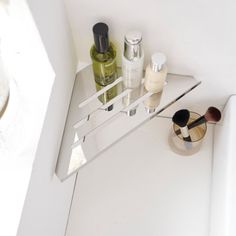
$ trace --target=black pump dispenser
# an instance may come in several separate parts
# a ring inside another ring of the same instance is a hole
[[[96,51],[100,53],[106,53],[109,47],[109,43],[108,32],[109,28],[108,27],[105,23],[99,22],[93,26],[94,41],[95,43]]]

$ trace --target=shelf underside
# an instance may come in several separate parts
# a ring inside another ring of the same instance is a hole
[[[162,92],[157,94],[153,94],[145,90],[142,84],[141,88],[132,89],[124,89],[122,85],[122,77],[120,77],[112,84],[102,88],[95,84],[92,68],[93,67],[89,66],[77,73],[75,81],[63,137],[56,170],[56,174],[62,181],[80,168],[95,158],[103,151],[129,133],[134,130],[142,124],[151,119],[171,105],[200,84],[201,83],[191,76],[187,76],[172,74],[168,74],[167,78],[167,82]],[[120,74],[120,69],[117,73]]]

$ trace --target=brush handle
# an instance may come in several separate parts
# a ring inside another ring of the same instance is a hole
[[[187,125],[188,129],[191,129],[204,123],[207,122],[207,121],[204,116],[202,116],[197,119],[193,121]],[[181,133],[181,130],[179,129],[174,132],[178,135],[182,134]]]
[[[192,142],[191,137],[189,136],[187,137],[183,137],[183,140],[188,142]]]
[[[188,123],[188,128],[191,129],[204,123],[207,122],[207,121],[204,116],[202,116],[200,117],[189,124]]]
[[[181,127],[180,130],[182,134],[183,138],[184,141],[191,142],[192,141],[188,131],[188,127],[186,125],[185,127]]]

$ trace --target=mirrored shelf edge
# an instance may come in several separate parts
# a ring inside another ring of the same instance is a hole
[[[173,74],[168,74],[167,83],[163,91],[159,96],[159,104],[154,112],[150,114],[146,112],[146,99],[150,99],[155,95],[144,93],[144,95],[141,93],[132,100],[130,105],[123,102],[129,92],[123,96],[124,91],[123,88],[117,94],[121,99],[115,98],[112,111],[102,110],[99,108],[104,106],[98,98],[95,84],[92,69],[90,65],[77,73],[72,94],[66,122],[55,173],[62,182],[64,180],[97,157],[101,153],[110,147],[115,143],[131,132],[135,130],[141,125],[159,114],[199,85],[201,82],[197,80],[192,76]],[[132,104],[137,107],[135,115],[130,117],[125,114],[130,110],[136,107],[131,108]],[[115,83],[122,86],[122,77]],[[75,127],[76,122],[83,124],[76,128]],[[138,100],[142,101],[139,103],[135,102]],[[146,96],[143,100],[141,96]],[[107,101],[108,105],[112,102]],[[101,96],[101,92],[98,95]],[[91,114],[89,109],[91,109]],[[112,130],[115,132],[110,132]]]

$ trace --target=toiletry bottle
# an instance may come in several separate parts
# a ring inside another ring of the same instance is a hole
[[[141,44],[142,40],[142,36],[140,32],[136,31],[131,31],[125,35],[124,48],[124,52],[122,56],[122,67],[123,83],[125,88],[135,88],[140,86],[142,78],[143,78],[143,72],[144,52]]]
[[[96,83],[97,83],[102,86],[105,86],[112,83],[116,80],[117,76],[116,65],[116,52],[114,46],[109,42],[108,33],[108,26],[104,23],[99,22],[93,26],[93,30],[94,40],[95,44],[91,47],[90,54],[93,63],[93,70]]]
[[[147,66],[146,70],[145,75],[144,85],[147,91],[155,93],[161,92],[164,86],[167,74],[166,58],[165,54],[161,53],[156,53],[152,55],[151,60],[151,64]]]

